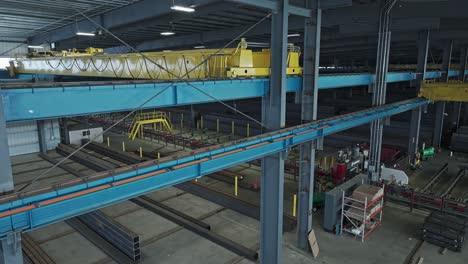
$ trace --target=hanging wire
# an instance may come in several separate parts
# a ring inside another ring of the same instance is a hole
[[[78,148],[32,180],[27,184],[18,190],[18,192],[24,191],[38,180],[51,171],[59,166],[64,162],[69,159],[88,145],[100,136],[106,133],[135,113],[141,110],[147,104],[174,85],[176,83],[181,81],[186,83],[191,87],[197,90],[216,101],[222,104],[228,108],[259,124],[263,127],[269,128],[261,122],[255,119],[223,102],[195,86],[183,78],[202,65],[206,62],[213,56],[218,54],[239,39],[249,32],[254,28],[270,17],[271,17],[272,13],[268,14],[234,38],[221,48],[217,50],[214,54],[211,54],[205,59],[189,71],[182,76],[177,76],[144,54],[140,52],[118,37],[105,28],[100,25],[80,11],[75,9],[79,13],[95,25],[103,30],[110,35],[135,52],[139,54],[162,70],[167,72],[176,78],[175,80],[158,92],[146,100],[127,114],[118,120],[102,132],[96,135],[89,141]]]

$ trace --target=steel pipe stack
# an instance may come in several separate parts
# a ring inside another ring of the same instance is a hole
[[[468,218],[461,218],[453,216],[440,212],[434,212],[427,217],[425,222],[421,230],[422,235],[422,239],[430,243],[455,251],[459,252],[462,250],[465,240],[465,235],[468,228]]]

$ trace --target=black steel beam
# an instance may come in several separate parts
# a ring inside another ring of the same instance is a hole
[[[95,211],[79,216],[78,219],[85,224],[95,232],[106,240],[119,250],[130,258],[134,261],[139,261],[141,257],[140,250],[140,236],[134,233],[128,229],[112,219],[110,219],[104,214],[100,211]]]
[[[55,263],[51,257],[43,250],[39,247],[39,246],[28,234],[24,233],[23,232],[21,241],[22,245],[23,254],[24,260],[26,263],[37,264],[53,264]]]
[[[187,220],[199,226],[204,229],[211,230],[211,226],[208,224],[200,220],[190,216],[186,214],[176,210],[164,204],[151,199],[147,196],[142,196],[141,199],[144,199],[150,201],[156,206],[160,208],[177,216]]]
[[[120,264],[131,264],[135,262],[120,250],[97,233],[85,224],[76,218],[72,218],[72,219],[65,220],[67,224],[77,231],[82,235],[89,241],[95,245],[115,261]]]
[[[109,243],[116,249],[134,261],[140,261],[140,240],[139,235],[136,234],[109,218],[100,211],[94,211],[77,217],[82,223],[86,224],[86,226]],[[79,153],[75,161],[82,164],[84,162],[91,167],[103,169],[99,164],[91,160],[90,155],[86,153]],[[84,174],[68,166],[61,164],[60,167],[75,176],[80,177],[84,177]],[[40,154],[40,157],[54,164],[59,163],[51,157],[45,154]],[[64,154],[68,153],[74,149],[64,145],[61,148]]]
[[[62,163],[58,165],[58,167],[75,176],[79,177],[83,177],[87,176],[83,173],[72,168],[65,164]],[[39,156],[40,157],[50,163],[55,165],[59,163],[58,161],[53,158],[49,155],[44,153],[40,153]]]
[[[101,162],[98,163],[96,160],[97,158],[93,157],[90,155],[86,153],[80,152],[76,152],[74,155],[70,156],[70,159],[92,169],[96,171],[105,171],[116,168],[114,166],[110,164],[106,164],[106,165]],[[67,145],[61,144],[58,145],[56,149],[57,153],[58,153],[64,156],[68,156],[77,150]]]
[[[448,163],[446,163],[435,175],[431,177],[430,181],[425,185],[421,191],[421,192],[425,192],[435,183],[439,180],[442,175],[447,173],[448,171]]]
[[[452,191],[455,187],[456,185],[465,174],[465,169],[460,169],[457,174],[455,178],[452,181],[449,186],[440,197],[444,198],[450,195]]]
[[[250,260],[256,261],[258,257],[258,253],[256,251],[239,244],[233,241],[213,232],[194,223],[188,220],[162,208],[155,204],[153,200],[146,197],[132,199],[131,201],[148,210],[162,216],[167,219],[211,241],[233,252]]]
[[[213,202],[228,209],[235,211],[252,218],[260,221],[260,210],[259,206],[237,198],[231,195],[218,191],[214,189],[197,183],[191,182],[186,182],[174,186],[180,189],[202,198]],[[296,224],[296,220],[292,217],[291,217],[283,213],[283,232],[288,232],[293,230]]]
[[[85,146],[85,148],[86,148],[96,152],[100,154],[104,155],[121,162],[128,164],[135,164],[141,162],[142,160],[131,155],[126,153],[113,151],[114,150],[105,147],[97,143],[93,142],[92,142]],[[85,139],[81,141],[85,144],[89,142],[89,139]]]

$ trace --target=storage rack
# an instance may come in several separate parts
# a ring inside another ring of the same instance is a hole
[[[364,242],[365,238],[369,235],[380,225],[382,220],[383,202],[384,195],[380,195],[372,201],[368,201],[367,197],[364,198],[364,200],[360,200],[345,196],[345,194],[343,191],[342,200],[341,229],[341,234],[343,234],[343,231],[350,233],[354,235],[361,238],[361,242]],[[345,219],[351,224],[351,228],[344,227]],[[378,219],[375,222],[374,219]]]

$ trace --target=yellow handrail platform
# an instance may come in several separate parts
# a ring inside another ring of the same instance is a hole
[[[167,118],[167,114],[164,112],[158,111],[149,112],[139,113],[135,114],[131,125],[130,130],[128,135],[129,139],[134,140],[138,134],[141,137],[143,137],[143,129],[145,125],[150,125],[152,124],[155,130],[164,131],[168,131],[166,132],[172,133],[173,129],[169,119]],[[159,128],[157,127],[159,123]]]

